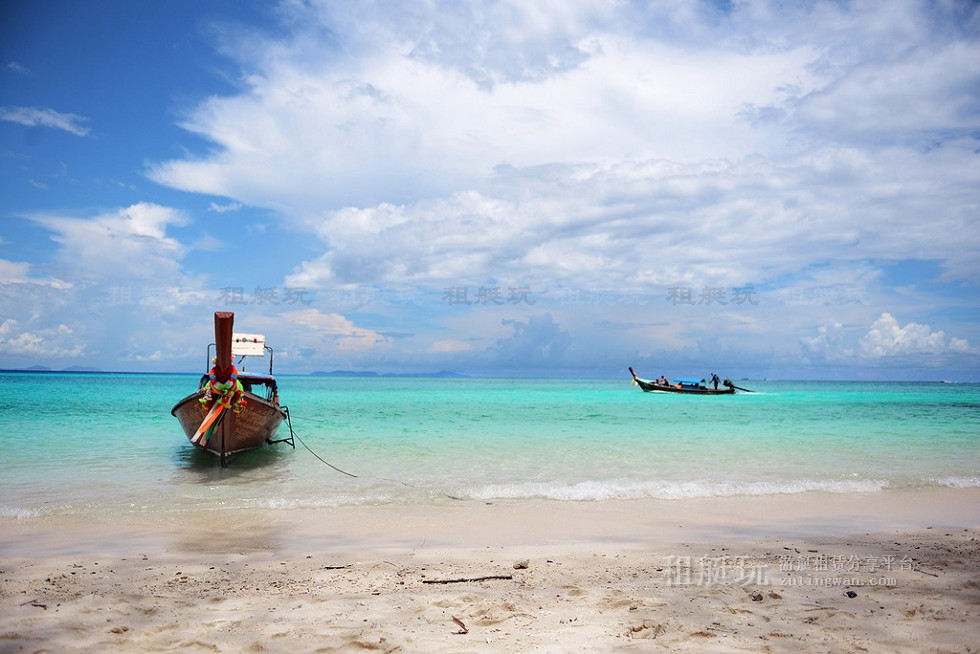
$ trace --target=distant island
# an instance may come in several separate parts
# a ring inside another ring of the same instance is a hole
[[[452,371],[444,371],[425,373],[380,373],[372,371],[335,370],[333,371],[315,371],[310,373],[311,376],[344,377],[427,377],[450,378],[460,378],[465,377],[468,375]]]

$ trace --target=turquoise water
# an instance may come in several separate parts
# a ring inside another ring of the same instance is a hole
[[[0,373],[0,435],[4,460],[0,473],[0,519],[131,513],[149,515],[206,509],[327,507],[365,504],[542,499],[591,501],[651,497],[667,499],[712,496],[826,492],[878,492],[886,488],[980,487],[980,385],[924,383],[739,382],[758,393],[708,397],[642,393],[627,380],[598,380],[280,377],[281,400],[290,408],[296,433],[320,457],[358,477],[345,476],[321,463],[298,442],[295,451],[283,444],[239,456],[226,470],[192,447],[169,412],[173,404],[195,388],[198,375]]]

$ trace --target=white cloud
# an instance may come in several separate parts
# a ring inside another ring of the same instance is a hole
[[[54,278],[40,276],[34,271],[34,267],[30,264],[26,262],[16,262],[3,259],[0,259],[0,284],[32,284],[48,286],[60,289],[70,288],[73,284]]]
[[[9,71],[27,77],[29,77],[33,75],[32,71],[24,66],[18,62],[14,61],[9,61],[5,67]]]
[[[194,249],[206,251],[218,251],[227,247],[227,242],[209,234],[203,234],[193,245]]]
[[[63,323],[51,328],[41,328],[28,331],[22,328],[17,320],[7,319],[0,324],[0,353],[20,356],[50,358],[77,358],[85,354],[86,346],[80,342],[71,328]]]
[[[373,33],[375,39],[355,61],[337,55],[330,40],[318,49],[304,35],[267,45],[268,54],[248,78],[248,92],[235,97],[213,98],[193,110],[182,125],[217,144],[221,149],[208,158],[168,161],[151,167],[150,177],[175,187],[245,199],[248,203],[302,211],[412,193],[443,193],[454,186],[478,184],[494,166],[505,162],[517,166],[658,156],[683,161],[738,155],[766,147],[759,133],[737,117],[743,104],[769,104],[775,88],[804,74],[811,53],[719,50],[699,52],[674,44],[641,39],[625,33],[586,32],[583,25],[593,9],[564,10],[567,21],[545,21],[542,25],[565,25],[570,32],[542,34],[526,24],[533,12],[515,7],[498,22],[483,25],[491,41],[517,39],[533,52],[546,38],[545,50],[577,53],[568,60],[534,53],[520,71],[498,70],[504,61],[514,61],[514,52],[485,48],[481,63],[453,60],[425,35],[408,45],[400,31]],[[444,41],[443,16],[428,15],[417,19],[431,21]],[[462,47],[454,47],[451,54],[464,56]],[[488,87],[486,78],[502,78]]]
[[[582,286],[587,278],[616,288],[637,277],[649,283],[699,281],[732,285],[775,278],[815,263],[924,258],[942,261],[950,279],[977,279],[980,271],[980,232],[971,228],[977,198],[975,142],[962,131],[977,122],[978,41],[957,35],[958,17],[911,2],[896,2],[886,13],[873,3],[790,7],[762,2],[733,6],[728,14],[705,6],[613,7],[603,2],[533,8],[519,3],[395,7],[379,16],[354,3],[291,4],[290,36],[227,50],[248,66],[247,89],[238,96],[212,98],[189,112],[183,126],[220,146],[208,156],[158,163],[149,174],[164,184],[282,210],[315,230],[324,242],[324,255],[300,265],[288,283],[305,286],[386,281],[429,283],[503,276]]]
[[[928,325],[911,322],[902,327],[890,313],[883,313],[860,342],[861,351],[865,356],[876,358],[904,355],[929,354],[933,355],[955,353],[967,354],[974,351],[966,340],[953,337],[948,340],[943,330],[933,331]]]
[[[650,161],[524,169],[501,168],[488,193],[462,192],[447,198],[397,206],[390,204],[328,212],[310,223],[325,245],[324,255],[300,265],[287,284],[312,288],[351,283],[482,284],[487,278],[545,288],[646,288],[680,284],[737,287],[805,270],[808,266],[833,261],[844,275],[860,274],[864,283],[872,282],[877,272],[865,270],[867,260],[933,259],[943,261],[951,278],[972,279],[980,269],[980,231],[970,228],[970,183],[955,169],[961,159],[936,156],[929,180],[910,180],[902,188],[877,164],[855,151],[830,149],[789,164],[709,162],[687,165]],[[956,192],[942,199],[924,187],[948,174],[942,185]],[[926,206],[936,210],[928,222],[921,219]]]
[[[136,353],[130,353],[127,358],[130,361],[141,363],[157,363],[166,362],[170,356],[158,350],[148,354]]]
[[[569,362],[566,356],[572,343],[572,339],[569,333],[563,330],[550,314],[529,316],[527,321],[508,319],[501,324],[512,328],[512,335],[499,339],[489,348],[496,363],[517,368],[560,367]]]
[[[179,274],[179,261],[184,255],[185,247],[175,239],[167,236],[167,227],[187,224],[187,219],[183,213],[177,210],[149,203],[138,203],[111,213],[102,214],[89,219],[55,216],[33,216],[32,220],[55,233],[52,238],[62,245],[59,255],[60,265],[80,279],[129,281],[174,280]]]
[[[840,358],[843,339],[842,329],[843,325],[836,320],[831,323],[819,326],[815,336],[806,336],[801,339],[801,344],[808,361],[819,361]]]
[[[375,282],[422,283],[432,281],[448,283],[481,275],[513,245],[511,256],[519,255],[521,232],[519,209],[509,202],[487,198],[477,193],[464,193],[451,198],[409,207],[384,204],[372,209],[347,209],[330,213],[315,228],[329,249],[320,259],[302,264],[299,270],[286,280],[287,286],[322,287],[331,283]],[[533,225],[527,224],[523,228],[533,232]]]
[[[942,280],[886,281],[889,264],[917,258],[935,262],[946,279],[973,285],[980,277],[976,137],[978,118],[977,10],[966,4],[897,0],[885,10],[876,2],[779,3],[762,0],[734,3],[483,2],[363,3],[347,0],[282,2],[280,26],[230,37],[221,50],[242,68],[239,91],[185,109],[181,125],[214,145],[213,149],[148,166],[152,179],[180,189],[211,194],[208,212],[223,223],[236,223],[243,206],[269,208],[268,239],[255,238],[267,225],[244,225],[243,241],[267,243],[276,272],[296,266],[278,287],[311,289],[319,308],[271,316],[272,307],[248,307],[289,332],[285,351],[421,369],[426,361],[464,361],[474,366],[600,363],[645,352],[661,361],[712,361],[729,354],[744,361],[836,363],[866,357],[893,366],[905,348],[954,354],[970,345],[924,326],[881,323],[861,340],[885,306],[896,315],[941,315],[949,294],[930,292]],[[184,325],[173,305],[193,304],[196,312],[217,297],[152,287],[152,303],[140,287],[170,277],[193,289],[181,266],[197,266],[187,249],[209,249],[221,260],[233,252],[202,231],[182,243],[187,216],[163,207],[138,205],[86,218],[55,216],[36,219],[63,245],[47,273],[93,286],[123,279],[133,295]],[[529,286],[538,306],[450,308],[432,299],[445,286]],[[758,307],[674,307],[663,296],[670,286],[733,288],[752,283],[760,290]],[[333,299],[349,288],[415,293],[420,302],[344,303]],[[148,336],[128,351],[170,355],[184,336],[176,326],[164,346]],[[10,263],[0,276],[19,283],[40,276],[42,268]],[[563,303],[563,298],[611,297],[615,303]],[[619,326],[611,343],[607,326]]]
[[[334,343],[337,349],[342,352],[371,350],[387,344],[387,339],[378,332],[357,326],[351,321],[342,315],[334,313],[324,313],[314,308],[286,313],[284,317],[290,322],[299,325],[312,332],[314,338],[323,337]]]
[[[0,259],[0,283],[24,283],[29,281],[30,264],[23,262],[16,262]]]
[[[221,214],[238,211],[242,208],[242,204],[237,202],[232,202],[224,204],[219,204],[215,202],[211,202],[209,205],[209,211]]]
[[[906,139],[921,143],[922,135],[940,130],[951,136],[972,130],[976,125],[976,99],[961,90],[980,85],[980,41],[966,43],[954,41],[947,45],[929,49],[913,48],[892,60],[871,62],[858,66],[839,82],[817,93],[801,98],[794,112],[793,119],[824,130],[821,136],[852,141],[871,138],[888,142]]]
[[[71,113],[61,113],[49,108],[27,107],[0,107],[0,120],[12,122],[31,127],[39,126],[59,129],[78,136],[87,136],[91,129],[83,125],[87,118]]]
[[[923,130],[970,129],[976,122],[972,92],[980,72],[977,41],[945,34],[962,18],[903,1],[882,12],[876,3],[776,7],[764,2],[736,5],[728,15],[668,3],[640,8],[589,2],[543,6],[511,2],[391,7],[380,13],[367,5],[318,2],[288,5],[290,37],[256,44],[254,37],[226,49],[249,68],[247,92],[234,97],[213,98],[190,112],[183,126],[217,144],[221,150],[201,159],[165,162],[150,169],[155,179],[182,188],[252,199],[257,205],[306,210],[405,196],[413,187],[425,194],[479,181],[500,162],[521,167],[549,163],[664,158],[682,162],[792,152],[812,129],[821,142],[836,130],[851,135],[911,130],[920,141]],[[780,115],[792,133],[775,124],[750,126],[741,119],[753,115]]]

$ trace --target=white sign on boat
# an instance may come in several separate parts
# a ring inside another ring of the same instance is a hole
[[[235,356],[264,356],[265,348],[265,336],[256,334],[234,333],[232,341],[232,354]]]

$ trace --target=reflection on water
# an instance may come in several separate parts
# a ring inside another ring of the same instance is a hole
[[[220,465],[218,457],[192,445],[188,445],[175,450],[173,456],[173,462],[178,469],[208,473],[215,471],[225,473],[219,478],[232,478],[241,472],[269,466],[281,461],[283,456],[292,455],[294,449],[284,444],[268,446],[236,454],[228,459],[229,465],[223,469]]]

